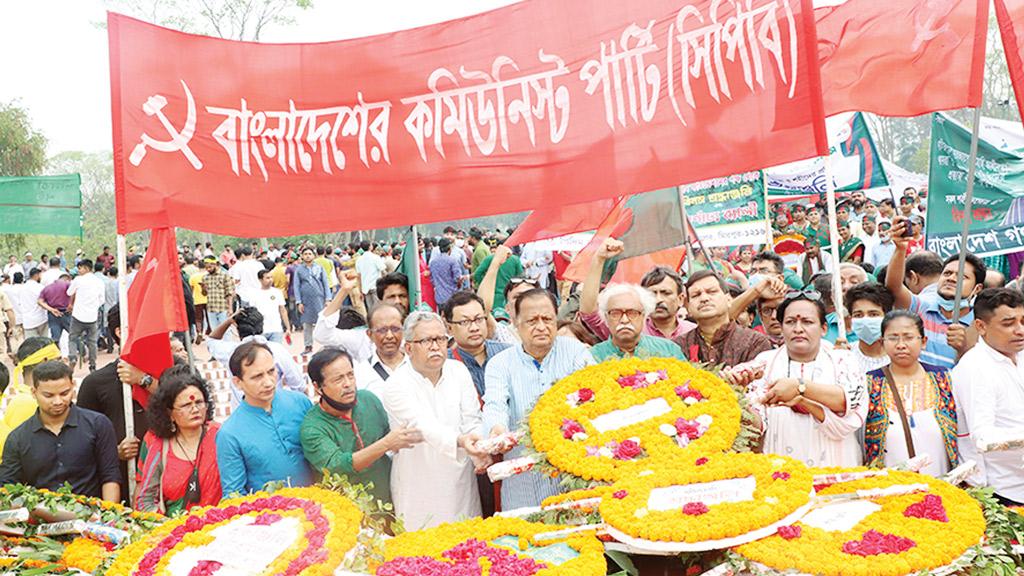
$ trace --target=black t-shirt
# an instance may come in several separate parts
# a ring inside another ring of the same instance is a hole
[[[117,375],[117,359],[107,365],[91,373],[83,379],[77,398],[77,405],[83,408],[104,414],[112,423],[117,444],[126,438],[123,402],[123,386]],[[134,435],[141,440],[149,429],[145,410],[139,403],[133,400],[134,426]],[[119,460],[121,473],[122,497],[128,498],[127,463]]]

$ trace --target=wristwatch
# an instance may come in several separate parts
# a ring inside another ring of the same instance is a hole
[[[798,380],[798,385],[797,390],[799,395],[802,396],[805,394],[807,387],[805,381],[801,378],[799,379]]]
[[[152,376],[148,374],[144,374],[140,382],[140,386],[144,389],[148,389],[152,384],[154,380]]]

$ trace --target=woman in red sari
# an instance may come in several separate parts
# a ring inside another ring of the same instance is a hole
[[[187,365],[174,365],[161,375],[159,389],[150,397],[147,416],[150,428],[144,439],[139,459],[143,463],[139,469],[135,508],[139,510],[160,512],[170,516],[179,514],[197,506],[217,505],[223,496],[218,468],[215,439],[219,425],[213,421],[213,405],[208,386],[199,374]]]

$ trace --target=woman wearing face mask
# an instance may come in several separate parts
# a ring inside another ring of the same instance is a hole
[[[884,315],[893,309],[894,297],[883,285],[873,282],[863,282],[852,287],[846,292],[845,305],[851,317],[851,328],[859,340],[852,348],[852,354],[857,363],[860,373],[864,374],[890,363],[882,342],[881,326]]]
[[[776,313],[782,325],[784,344],[782,348],[761,353],[747,366],[741,365],[723,371],[723,376],[736,386],[749,385],[748,394],[761,414],[764,425],[764,452],[788,456],[802,461],[809,466],[859,466],[862,460],[862,449],[856,433],[862,427],[867,410],[865,379],[848,352],[821,345],[825,328],[825,309],[819,293],[811,291],[790,292],[779,306]]]
[[[895,310],[886,314],[881,324],[883,345],[891,361],[890,365],[868,372],[869,407],[865,427],[864,461],[867,466],[894,466],[916,455],[928,454],[931,462],[921,471],[934,476],[941,476],[957,465],[958,460],[956,411],[950,376],[946,369],[919,362],[920,354],[927,341],[921,317],[906,310]]]

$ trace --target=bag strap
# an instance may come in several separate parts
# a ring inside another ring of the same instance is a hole
[[[166,471],[167,453],[169,449],[169,442],[166,438],[162,440],[161,461],[161,471],[158,489],[159,507],[158,509],[161,513],[166,514],[166,508],[164,499],[163,484],[163,478]]]
[[[386,370],[379,361],[374,363],[372,367],[382,379],[382,380],[387,381],[390,376]]]
[[[889,366],[887,365],[882,369],[892,395],[893,399],[901,420],[909,457],[913,459],[916,455],[912,437],[911,429],[909,425],[908,418],[900,395],[897,388]]]

